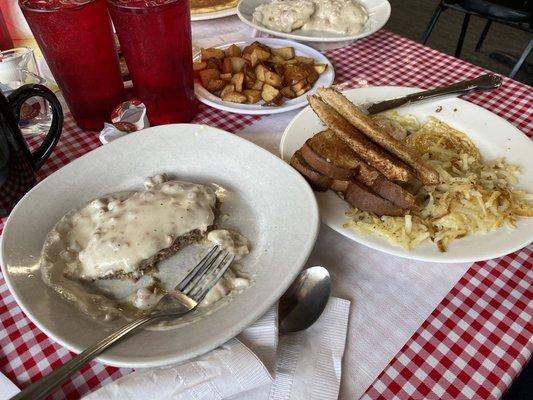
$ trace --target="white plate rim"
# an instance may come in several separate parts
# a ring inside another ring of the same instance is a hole
[[[257,30],[273,36],[304,42],[330,43],[337,42],[345,42],[357,40],[371,35],[382,29],[389,19],[391,14],[391,7],[388,0],[381,0],[385,10],[384,20],[369,31],[350,36],[313,36],[301,35],[293,33],[278,32],[259,24],[257,24],[245,17],[242,11],[243,4],[245,4],[247,0],[241,0],[237,8],[237,15],[241,20],[244,23]]]
[[[328,70],[324,73],[310,90],[301,96],[287,101],[282,106],[276,107],[263,107],[259,105],[252,104],[240,105],[236,103],[225,102],[216,96],[210,93],[195,79],[194,86],[195,94],[199,101],[207,105],[220,110],[239,114],[250,115],[268,115],[282,113],[305,107],[307,103],[306,96],[314,93],[319,86],[328,86],[333,83],[335,76],[334,67],[327,57],[318,51],[306,45],[283,39],[273,38],[252,38],[244,40],[227,42],[213,47],[222,49],[226,48],[233,44],[244,46],[257,41],[272,47],[294,47],[296,52],[314,58],[319,64],[328,64]],[[197,61],[201,54],[198,52],[194,54],[193,60]]]
[[[132,360],[128,357],[117,357],[104,354],[95,359],[106,365],[122,368],[146,368],[159,367],[173,364],[191,359],[214,349],[236,336],[244,329],[252,324],[268,310],[283,293],[284,289],[271,294],[267,300],[257,307],[257,312],[244,317],[245,322],[234,327],[210,343],[209,349],[203,348],[172,356],[150,358],[146,357],[139,361]],[[17,304],[32,322],[51,339],[67,349],[79,354],[84,348],[74,344],[69,339],[56,335],[33,314],[19,296],[11,275],[7,270],[6,255],[6,242],[5,238],[10,232],[13,216],[24,200],[28,198],[37,187],[46,184],[47,176],[27,193],[17,204],[13,209],[5,224],[0,243],[0,268],[10,292],[13,296]],[[320,221],[317,201],[311,201],[309,205],[312,209],[313,221],[309,221],[309,227],[312,239],[306,242],[303,251],[295,264],[299,267],[286,271],[287,275],[281,279],[282,283],[279,287],[288,287],[295,278],[305,264],[314,246],[319,233]],[[172,124],[176,126],[192,126],[201,131],[207,128],[218,134],[227,135],[243,143],[247,143],[261,152],[282,162],[282,160],[263,148],[245,139],[224,130],[199,124]],[[314,199],[312,192],[304,180],[297,172],[287,168],[287,172],[303,183],[302,188],[307,187],[310,201]],[[149,134],[161,127],[155,126],[132,134],[132,135]],[[82,159],[89,156],[91,151],[75,159],[64,167],[77,164]],[[92,151],[102,150],[111,146],[117,146],[117,140]]]
[[[321,220],[332,229],[346,237],[354,241],[370,248],[403,258],[422,261],[446,263],[475,262],[490,260],[496,258],[515,252],[523,248],[533,241],[533,219],[524,218],[517,223],[532,224],[529,236],[504,250],[493,250],[477,256],[462,257],[450,255],[450,252],[442,253],[437,251],[431,256],[416,254],[416,247],[413,252],[408,252],[399,247],[394,246],[386,242],[386,240],[378,237],[361,235],[354,231],[343,227],[342,225],[331,223],[325,217],[321,209]],[[394,86],[373,86],[343,90],[349,95],[357,91],[362,93],[376,89],[380,90],[398,92],[386,98],[392,98],[422,90],[422,89],[414,87]],[[285,148],[289,137],[293,135],[292,129],[304,113],[309,112],[310,108],[309,105],[298,113],[288,124],[282,136],[279,148],[282,159],[287,162],[290,156]],[[457,98],[451,98],[450,100],[456,101],[459,106],[465,105],[482,113],[489,114],[505,123],[514,136],[519,135],[526,137],[521,131],[509,122],[499,116],[484,108],[464,100]],[[489,234],[502,234],[502,230],[507,229],[503,227]],[[472,237],[482,238],[482,234],[472,235]],[[422,104],[435,104],[440,100],[435,101]],[[525,179],[525,174],[521,174],[521,179]],[[531,147],[533,148],[533,143],[529,142]],[[311,114],[316,118],[315,114]],[[529,163],[533,165],[533,161]]]
[[[218,19],[238,14],[237,13],[237,6],[231,8],[205,13],[191,14],[191,21],[193,22],[200,21]]]

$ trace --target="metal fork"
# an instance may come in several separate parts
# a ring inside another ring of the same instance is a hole
[[[149,313],[133,320],[115,331],[105,338],[88,348],[60,367],[14,396],[10,400],[39,400],[51,393],[62,383],[85,364],[140,328],[154,322],[179,317],[195,309],[214,285],[218,282],[233,260],[234,256],[215,245],[206,255],[187,275],[177,286],[174,291],[163,296],[153,310]]]

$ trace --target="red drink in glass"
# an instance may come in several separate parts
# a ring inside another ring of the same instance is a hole
[[[80,128],[88,130],[99,130],[103,128],[103,122],[109,120],[112,111],[124,98],[124,90],[117,53],[114,43],[111,25],[105,0],[19,0],[19,4],[56,81],[62,92],[76,122]]]
[[[151,125],[156,125],[180,122],[188,122],[194,117],[196,109],[193,85],[192,52],[189,0],[108,0],[109,9],[133,83],[136,97],[146,105],[148,118]]]

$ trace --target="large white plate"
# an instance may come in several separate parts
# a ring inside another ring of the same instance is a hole
[[[222,18],[230,16],[237,14],[237,9],[238,8],[235,7],[231,8],[212,12],[195,14],[191,14],[191,20],[192,22],[199,21],[215,19]]]
[[[311,90],[300,96],[294,99],[286,100],[282,106],[264,106],[260,103],[254,104],[239,104],[225,101],[211,93],[203,87],[199,81],[195,80],[195,91],[196,95],[201,102],[215,108],[225,111],[241,114],[250,114],[255,115],[274,114],[281,113],[301,108],[307,105],[306,96],[314,93],[318,87],[329,86],[333,83],[334,77],[334,68],[328,59],[321,53],[307,46],[291,41],[272,38],[253,38],[245,41],[226,43],[216,47],[224,49],[233,44],[238,45],[241,49],[245,46],[257,41],[271,47],[277,48],[284,47],[294,47],[296,55],[301,56],[311,57],[315,59],[317,64],[327,64],[328,68],[319,78]],[[194,57],[195,62],[200,59],[200,55],[198,52]]]
[[[257,6],[271,2],[271,0],[242,0],[237,7],[237,14],[243,22],[258,30],[269,34],[273,36],[305,42],[325,43],[340,42],[349,42],[366,37],[376,32],[384,26],[390,17],[391,9],[389,2],[386,0],[356,0],[365,7],[369,14],[369,19],[363,29],[357,35],[343,35],[314,31],[304,31],[298,30],[288,33],[275,31],[253,21],[253,12]]]
[[[424,122],[430,115],[438,118],[453,127],[466,133],[479,149],[485,159],[504,157],[510,163],[518,165],[522,168],[519,187],[533,193],[533,143],[522,132],[506,121],[485,109],[463,100],[455,98],[449,98],[428,103],[418,104],[398,109],[401,114],[411,114]],[[342,226],[347,221],[345,214],[348,205],[332,192],[323,193],[315,193],[319,206],[322,221],[343,235],[369,247],[402,257],[421,260],[440,262],[471,262],[495,258],[515,251],[529,244],[533,239],[533,218],[521,219],[516,229],[512,230],[506,228],[484,235],[472,235],[453,242],[446,253],[439,252],[433,243],[427,242],[408,252],[376,236],[364,236]],[[320,121],[308,106],[298,114],[287,127],[281,141],[281,153],[284,160],[288,161],[293,153],[310,137],[324,128]],[[399,87],[371,87],[349,90],[343,93],[356,104],[361,104],[398,97],[414,92],[421,89]],[[442,111],[436,112],[438,106],[442,106]]]
[[[79,313],[75,305],[64,300],[42,282],[38,261],[45,236],[61,216],[69,210],[103,194],[141,187],[143,177],[164,171],[182,179],[205,183],[216,182],[232,190],[237,199],[229,204],[223,203],[223,212],[230,215],[226,225],[243,233],[251,242],[251,253],[243,261],[245,268],[255,274],[253,285],[216,310],[203,310],[211,313],[200,319],[167,331],[143,331],[102,355],[99,360],[110,365],[130,367],[152,367],[181,361],[209,351],[233,337],[263,314],[284,292],[304,264],[315,242],[319,223],[317,204],[312,192],[304,180],[280,159],[250,142],[223,131],[205,126],[181,124],[156,127],[129,135],[91,152],[69,164],[47,178],[30,191],[13,210],[5,227],[2,244],[2,271],[13,296],[30,319],[49,336],[67,348],[77,352],[108,334],[111,328],[118,326],[119,321],[112,323],[97,322]]]

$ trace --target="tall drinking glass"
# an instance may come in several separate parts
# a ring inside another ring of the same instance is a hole
[[[113,40],[112,31],[105,0],[19,0],[19,4],[56,81],[62,92],[76,122],[80,128],[88,130],[99,130],[103,128],[104,121],[109,120],[111,112],[124,98],[124,90],[117,53]]]
[[[136,97],[146,105],[148,118],[151,125],[156,125],[179,122],[188,122],[195,116],[196,108],[193,85],[191,28],[190,21],[189,0],[108,0],[109,9],[132,80]]]

